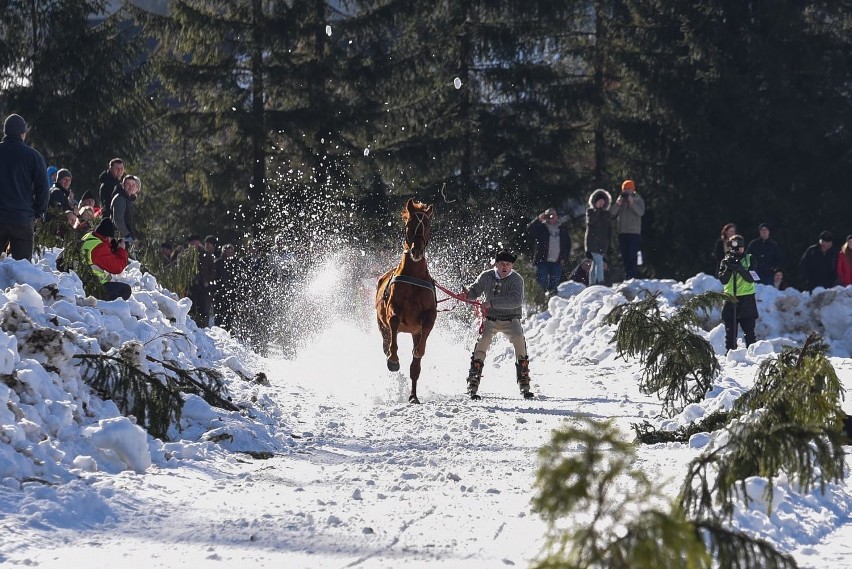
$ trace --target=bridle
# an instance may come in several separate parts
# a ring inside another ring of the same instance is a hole
[[[429,217],[425,212],[412,212],[406,224],[406,235],[404,245],[404,249],[406,253],[410,253],[412,261],[419,262],[424,256],[426,247],[428,243],[430,230]],[[422,248],[419,256],[414,253],[418,236],[422,241]],[[412,229],[412,223],[416,223]]]

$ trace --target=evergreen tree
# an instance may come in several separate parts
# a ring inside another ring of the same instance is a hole
[[[64,0],[60,2],[46,2],[9,0],[0,11],[3,27],[0,39],[0,108],[23,115],[31,126],[30,142],[43,153],[48,162],[72,169],[78,195],[87,189],[97,190],[97,177],[111,157],[120,156],[133,163],[147,145],[147,123],[151,107],[147,98],[148,70],[142,58],[145,45],[137,38],[137,30],[129,25],[124,10],[108,14],[106,0]]]
[[[585,87],[573,79],[577,62],[570,57],[565,29],[576,8],[569,3],[534,2],[414,2],[403,0],[373,0],[360,2],[354,31],[369,48],[374,83],[368,86],[370,99],[380,103],[380,113],[370,119],[373,130],[368,149],[384,182],[400,193],[419,191],[437,195],[441,188],[448,199],[481,204],[559,201],[576,190],[568,163],[583,131],[574,121],[579,91]]]
[[[162,79],[165,118],[163,122],[160,183],[165,184],[164,193],[170,195],[168,207],[178,210],[169,215],[184,216],[187,209],[203,214],[189,225],[222,228],[250,227],[255,237],[273,232],[283,219],[300,224],[301,197],[309,190],[317,191],[350,184],[346,164],[341,164],[341,157],[351,153],[351,144],[343,134],[352,99],[351,90],[341,77],[346,65],[346,54],[338,50],[326,25],[340,16],[323,0],[286,3],[256,0],[220,1],[181,0],[173,2],[168,17],[140,14],[150,34],[160,41],[155,62]],[[170,232],[179,224],[166,224]],[[305,190],[293,193],[294,186]]]
[[[615,0],[622,25],[612,30],[620,78],[619,114],[635,121],[619,126],[625,145],[621,152],[642,187],[649,213],[645,221],[646,257],[664,274],[678,278],[715,270],[709,254],[719,227],[733,220],[748,238],[755,235],[758,222],[769,221],[793,261],[822,228],[841,226],[843,213],[852,206],[852,198],[833,194],[832,188],[848,180],[852,158],[847,152],[852,136],[848,106],[850,97],[847,87],[852,69],[849,3],[817,0],[699,1]],[[812,221],[803,225],[802,212]]]

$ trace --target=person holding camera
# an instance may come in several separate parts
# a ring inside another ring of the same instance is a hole
[[[722,313],[722,318],[725,325],[725,346],[727,350],[737,349],[738,326],[742,327],[745,337],[746,348],[756,341],[755,329],[758,312],[755,294],[755,282],[760,279],[751,269],[751,255],[745,252],[745,239],[739,235],[734,235],[728,241],[728,252],[722,260],[718,269],[717,276],[723,285],[724,292],[735,299],[724,302]]]
[[[93,232],[87,233],[83,238],[82,248],[84,256],[91,269],[100,282],[104,293],[104,300],[110,301],[120,298],[127,300],[131,294],[131,287],[126,283],[111,280],[113,276],[122,273],[128,263],[128,255],[124,239],[114,239],[115,227],[112,221],[108,218],[101,221]]]
[[[618,235],[619,247],[625,273],[625,280],[639,277],[638,267],[641,248],[641,223],[645,210],[645,204],[643,198],[636,193],[636,186],[634,181],[629,179],[622,182],[621,193],[610,207],[610,215],[616,219],[616,227]]]
[[[561,263],[570,258],[571,246],[570,233],[568,227],[560,224],[560,217],[555,207],[550,207],[531,221],[527,227],[527,234],[535,240],[533,259],[533,263],[536,267],[536,280],[545,292],[554,293],[562,279],[563,268]]]

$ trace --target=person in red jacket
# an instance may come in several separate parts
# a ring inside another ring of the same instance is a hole
[[[852,235],[848,235],[845,242],[838,255],[837,264],[837,271],[838,281],[841,286],[847,286],[852,285]]]
[[[112,221],[108,218],[101,221],[95,230],[84,235],[82,248],[90,267],[101,283],[104,292],[105,300],[111,301],[120,298],[127,300],[131,294],[131,287],[126,283],[112,280],[113,275],[117,275],[123,272],[128,263],[128,255],[124,239],[114,239],[115,227]]]

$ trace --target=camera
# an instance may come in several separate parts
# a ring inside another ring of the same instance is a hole
[[[723,259],[724,263],[729,266],[736,266],[740,264],[741,257],[738,253],[734,251],[729,251]]]

